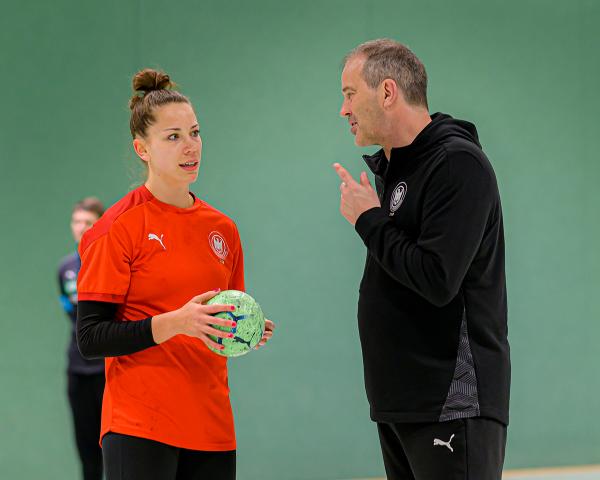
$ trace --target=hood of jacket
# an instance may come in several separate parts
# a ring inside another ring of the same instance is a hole
[[[412,164],[418,162],[432,151],[440,147],[451,139],[461,139],[473,144],[479,148],[481,147],[475,125],[467,121],[456,119],[446,114],[437,112],[431,116],[431,121],[415,138],[411,144],[402,147],[392,148],[389,163],[382,148],[372,155],[362,155],[369,169],[377,176],[384,177],[388,168],[388,163],[407,168]]]

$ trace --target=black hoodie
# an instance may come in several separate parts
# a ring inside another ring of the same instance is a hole
[[[494,172],[480,146],[474,125],[438,112],[409,146],[392,149],[389,163],[382,150],[364,159],[375,175],[381,207],[370,209],[358,218],[355,228],[369,250],[359,294],[358,316],[367,394],[371,408],[371,419],[381,422],[432,422],[473,417],[489,417],[508,425],[510,369],[504,260],[504,243],[501,205]]]

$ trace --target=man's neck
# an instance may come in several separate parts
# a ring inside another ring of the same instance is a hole
[[[386,157],[389,161],[391,157],[391,149],[403,147],[410,145],[424,128],[431,122],[431,118],[428,112],[422,108],[418,110],[411,110],[401,117],[391,120],[389,126],[389,133],[385,142],[382,146]]]

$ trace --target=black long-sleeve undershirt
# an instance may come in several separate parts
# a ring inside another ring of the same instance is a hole
[[[78,347],[83,357],[87,359],[110,357],[132,354],[156,345],[153,339],[151,325],[152,317],[137,321],[123,321],[116,319],[118,304],[98,301],[79,301],[78,306],[76,329],[76,334]]]

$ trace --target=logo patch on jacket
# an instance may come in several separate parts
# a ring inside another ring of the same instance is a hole
[[[395,213],[399,208],[403,202],[407,192],[407,186],[405,182],[400,182],[395,188],[391,195],[390,204],[390,211],[389,216],[394,216]]]
[[[229,249],[226,242],[224,237],[217,231],[214,231],[209,234],[209,243],[213,251],[223,264],[229,252]]]

